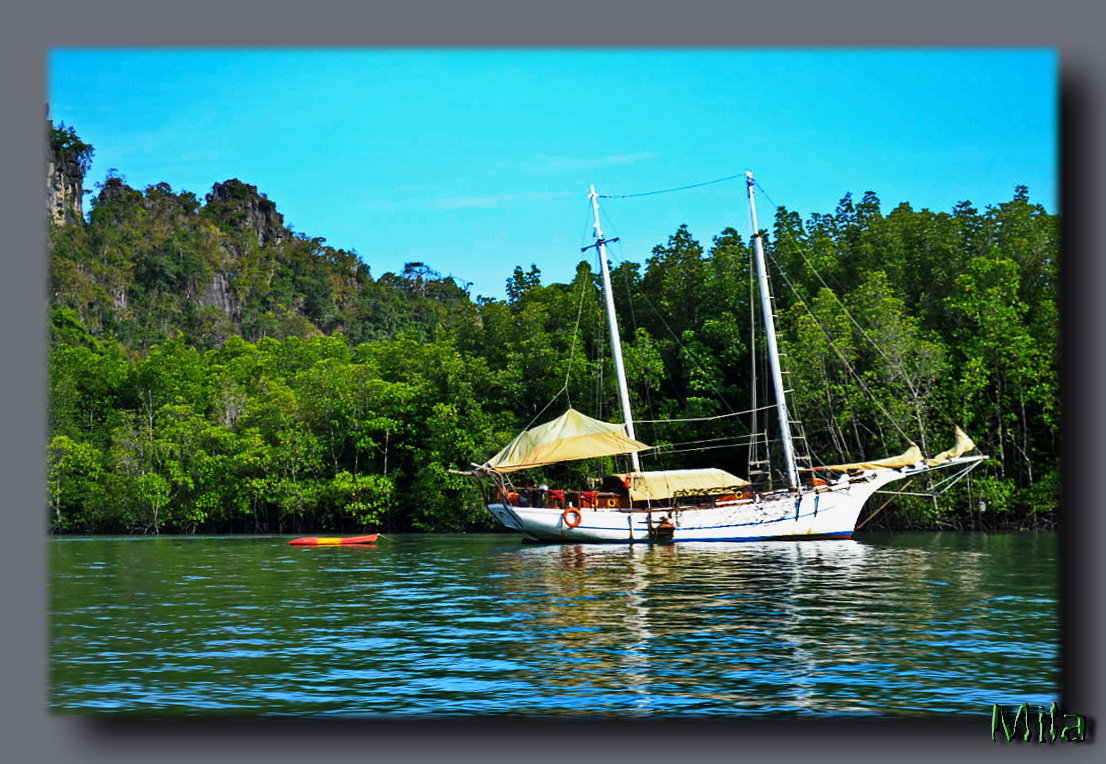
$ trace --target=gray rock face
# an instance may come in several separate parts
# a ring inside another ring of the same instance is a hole
[[[219,309],[232,321],[238,321],[238,305],[231,287],[232,274],[224,271],[215,273],[208,284],[200,301],[201,304],[213,306]]]
[[[83,222],[83,181],[84,173],[77,159],[63,152],[55,152],[52,147],[48,150],[46,209],[48,221],[56,225],[62,225]]]
[[[255,186],[243,183],[236,178],[214,185],[211,193],[207,194],[206,201],[208,208],[216,213],[219,218],[235,227],[252,232],[260,245],[264,245],[290,239],[292,233],[283,225],[283,216],[277,212],[275,204],[266,197],[258,192]]]

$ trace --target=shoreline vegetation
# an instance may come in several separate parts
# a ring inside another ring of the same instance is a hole
[[[486,458],[534,419],[564,389],[574,406],[599,419],[619,419],[614,376],[602,366],[607,331],[594,265],[581,261],[570,284],[544,283],[536,265],[507,274],[506,300],[470,296],[465,285],[421,262],[375,277],[356,255],[287,228],[273,201],[238,179],[216,184],[204,200],[160,183],[138,191],[112,170],[97,186],[87,218],[79,207],[92,150],[71,128],[50,126],[51,170],[68,180],[49,201],[50,239],[48,518],[52,534],[219,533],[491,532],[497,529],[475,480],[447,472]],[[793,416],[804,423],[809,452],[834,461],[905,451],[907,436],[929,456],[950,445],[954,426],[961,426],[991,459],[942,497],[896,496],[863,530],[1053,530],[1060,502],[1058,222],[1018,186],[1010,201],[980,211],[964,201],[947,213],[913,209],[905,202],[886,212],[875,193],[844,197],[835,211],[807,218],[780,207],[764,241],[775,279],[777,326],[791,384]],[[684,225],[648,253],[630,253],[613,271],[628,378],[643,421],[719,416],[752,393],[749,241],[729,227],[704,245]],[[637,432],[669,469],[715,464],[745,475],[747,423],[728,418],[704,423],[644,423]],[[616,470],[610,459],[557,465],[533,476],[542,482],[583,485],[587,476]],[[890,497],[876,495],[864,518]],[[665,446],[696,439],[697,448]]]

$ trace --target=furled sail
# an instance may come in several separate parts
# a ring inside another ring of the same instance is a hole
[[[910,466],[920,463],[923,459],[920,448],[916,444],[911,444],[910,448],[901,455],[873,461],[838,465],[828,465],[823,468],[827,469],[842,472],[883,468],[896,468]]]
[[[839,465],[828,465],[825,469],[842,472],[854,470],[885,468],[896,468],[910,466],[923,462],[929,467],[938,466],[950,460],[954,459],[975,448],[974,442],[957,426],[955,432],[956,441],[954,446],[929,459],[923,459],[920,449],[914,444],[902,455],[881,460]]]
[[[974,442],[959,427],[955,427],[955,433],[956,441],[953,447],[927,460],[928,466],[937,466],[944,463],[949,460],[956,458],[975,448]]]
[[[628,487],[631,499],[636,500],[657,500],[683,496],[717,495],[747,486],[750,482],[721,469],[706,468],[704,469],[692,469],[628,473],[621,476]]]
[[[507,472],[565,461],[638,452],[652,447],[626,436],[626,425],[609,423],[594,419],[570,408],[561,417],[523,432],[479,469],[488,471]]]

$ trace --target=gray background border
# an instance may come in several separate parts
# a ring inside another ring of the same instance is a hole
[[[635,722],[609,723],[506,721],[425,722],[115,721],[53,716],[46,711],[46,590],[43,511],[45,261],[42,196],[45,53],[58,45],[342,45],[671,46],[1052,47],[1060,51],[1062,74],[1064,255],[1062,260],[1066,464],[1064,604],[1065,708],[1102,719],[1102,595],[1103,499],[1092,492],[1103,453],[1103,266],[1103,119],[1106,70],[1103,9],[1079,0],[931,0],[904,5],[875,0],[777,0],[769,7],[718,6],[705,0],[660,3],[623,0],[564,0],[535,4],[497,0],[415,0],[393,5],[368,4],[353,8],[332,1],[251,3],[234,0],[194,0],[164,8],[142,0],[65,1],[7,9],[0,39],[0,85],[4,106],[0,129],[4,174],[0,187],[0,332],[3,363],[0,470],[6,547],[0,557],[3,622],[2,743],[4,760],[19,762],[286,762],[321,759],[328,761],[561,761],[574,759],[735,761],[759,755],[790,762],[804,756],[833,761],[927,760],[947,754],[1008,760],[1059,754],[1073,761],[1091,760],[1099,744],[1054,746],[995,744],[978,720],[855,722]]]

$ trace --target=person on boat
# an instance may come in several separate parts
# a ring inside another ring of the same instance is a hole
[[[650,528],[649,535],[653,541],[664,542],[672,540],[674,533],[674,525],[668,516],[663,515],[656,526],[652,526],[650,521]]]
[[[534,483],[532,479],[526,477],[518,491],[519,497],[519,502],[520,506],[527,507],[532,506],[532,494],[534,490]]]

